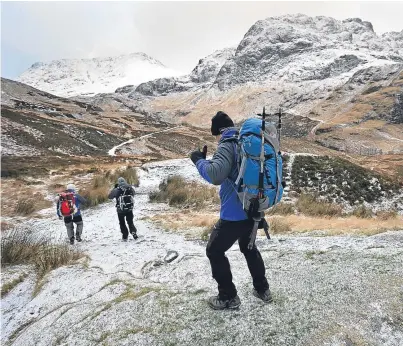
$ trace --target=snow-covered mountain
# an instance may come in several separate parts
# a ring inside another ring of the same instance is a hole
[[[204,90],[213,85],[220,70],[224,63],[234,55],[236,47],[232,47],[216,51],[204,58],[199,60],[199,62],[189,75],[170,78],[161,78],[148,82],[143,83],[138,86],[125,86],[116,90],[116,93],[126,94],[127,93],[132,93],[135,91],[148,96],[165,95],[169,92],[180,92],[192,90]]]
[[[201,60],[190,75],[171,78],[163,78],[147,82],[135,87],[119,88],[116,93],[134,100],[138,112],[163,116],[167,119],[174,119],[208,127],[212,114],[223,109],[237,121],[261,111],[263,105],[274,111],[280,106],[291,114],[312,118],[327,123],[331,122],[334,127],[354,126],[370,119],[380,119],[389,123],[399,124],[403,122],[401,111],[403,68],[403,32],[394,32],[377,35],[371,23],[356,18],[341,20],[323,16],[311,17],[301,14],[272,17],[257,21],[247,32],[236,48],[217,52]],[[381,147],[386,152],[400,151],[400,145],[395,143],[398,147]],[[392,137],[401,138],[392,134],[399,131],[398,127],[385,130]],[[375,138],[371,138],[365,145],[372,145]],[[365,134],[360,141],[369,136]],[[386,101],[380,103],[379,98]]]
[[[170,92],[197,90],[209,80],[218,91],[228,91],[233,88],[244,84],[266,85],[274,82],[280,85],[281,83],[306,84],[317,86],[336,86],[352,77],[355,72],[374,66],[380,66],[403,63],[403,32],[392,32],[378,36],[374,31],[371,23],[355,18],[341,21],[325,16],[312,17],[299,14],[272,17],[256,22],[249,30],[236,48],[219,51],[200,61],[190,75],[182,77],[151,81],[131,89],[136,93],[150,96],[165,95]],[[215,68],[209,68],[208,79],[204,78],[206,62]],[[313,93],[318,96],[317,90]]]
[[[285,127],[293,137],[308,136],[325,147],[353,153],[403,153],[403,101],[403,31],[377,35],[371,23],[355,18],[340,21],[330,17],[313,17],[298,14],[268,18],[255,22],[236,47],[220,50],[200,60],[191,73],[184,76],[164,77],[146,81],[142,83],[127,82],[118,76],[117,70],[122,70],[124,65],[113,59],[107,65],[110,71],[98,78],[116,91],[108,94],[99,94],[93,97],[75,98],[76,101],[87,102],[102,109],[115,109],[169,122],[183,122],[208,127],[212,115],[219,110],[225,110],[236,122],[262,111],[264,105],[268,111],[276,110],[281,106],[289,116],[289,124]],[[32,82],[24,81],[41,89],[56,88],[62,84],[70,95],[83,95],[86,87],[96,85],[84,83],[83,78],[88,82],[88,74],[78,74],[76,68],[53,82],[32,74]],[[54,74],[63,75],[63,69],[58,69]],[[297,131],[290,125],[298,125],[302,130]],[[376,126],[366,121],[380,121]],[[162,67],[153,60],[152,66]],[[147,64],[152,64],[147,57]]]
[[[119,87],[127,85],[131,85],[135,86],[140,84],[157,78],[177,76],[181,73],[165,67],[162,63],[143,53],[132,53],[134,54],[123,55],[112,57],[88,59],[71,59],[55,60],[49,63],[43,63],[39,62],[34,64],[26,71],[19,76],[18,81],[19,81],[44,91],[52,93],[58,96],[68,97],[70,96],[85,95],[90,96],[99,93],[104,93],[113,92]]]

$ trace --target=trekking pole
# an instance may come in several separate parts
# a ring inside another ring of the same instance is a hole
[[[278,116],[279,117],[278,120],[278,133],[279,143],[280,145],[281,135],[281,128],[282,122],[281,124],[282,110],[280,106]]]
[[[262,118],[261,146],[260,159],[259,183],[258,186],[258,194],[253,204],[253,214],[254,225],[250,237],[250,241],[248,245],[248,249],[251,250],[253,247],[256,239],[258,227],[259,223],[261,219],[261,213],[259,209],[260,203],[260,199],[264,199],[264,169],[265,157],[264,146],[265,140],[264,136],[265,128],[265,119],[266,115],[265,111],[265,107],[263,107]]]
[[[264,197],[264,163],[265,159],[264,146],[265,138],[264,140],[265,124],[265,115],[266,117],[265,111],[265,107],[263,107],[262,120],[262,124],[261,143],[260,162],[259,183],[259,189],[258,198],[260,199]]]

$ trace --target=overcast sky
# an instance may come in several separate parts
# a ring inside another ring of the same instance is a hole
[[[282,2],[1,2],[1,76],[9,78],[15,78],[35,62],[66,58],[91,58],[101,56],[110,56],[141,51],[159,60],[169,67],[185,73],[190,72],[200,59],[218,49],[237,45],[251,25],[260,19],[284,14],[301,13],[314,16],[323,15],[341,19],[356,17],[372,22],[375,32],[399,31],[403,29],[402,17],[403,9],[403,2],[287,2]]]

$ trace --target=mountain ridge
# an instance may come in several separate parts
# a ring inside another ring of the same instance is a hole
[[[129,84],[136,85],[159,77],[174,76],[180,73],[170,69],[157,60],[140,51],[136,53],[126,54],[116,56],[87,59],[65,59],[53,60],[47,63],[41,62],[36,62],[27,70],[18,77],[17,81],[21,82],[56,95],[65,97],[82,95],[89,96],[99,93],[113,92],[117,87]]]

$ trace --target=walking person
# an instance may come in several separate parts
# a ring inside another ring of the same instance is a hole
[[[241,301],[237,294],[237,290],[232,280],[231,266],[225,254],[238,239],[240,250],[244,255],[253,281],[253,295],[267,303],[271,303],[272,297],[265,274],[265,266],[261,255],[255,243],[250,250],[248,246],[254,223],[254,219],[249,219],[246,213],[234,187],[234,183],[238,175],[236,143],[238,132],[229,116],[220,110],[212,119],[211,132],[218,142],[218,147],[211,160],[206,160],[206,146],[203,151],[197,150],[191,153],[190,158],[197,168],[201,176],[208,182],[215,185],[221,185],[219,194],[221,202],[220,219],[215,225],[208,242],[206,250],[206,254],[209,259],[212,271],[212,275],[218,285],[218,295],[209,298],[208,303],[211,308],[218,310],[239,308]]]
[[[116,208],[119,221],[120,228],[122,235],[122,240],[127,242],[129,230],[134,239],[138,238],[137,234],[137,230],[133,222],[134,215],[133,217],[134,196],[135,192],[133,187],[127,183],[123,177],[119,177],[118,182],[109,194],[108,199],[116,199]],[[126,221],[128,226],[126,226]]]
[[[68,237],[71,245],[73,245],[76,239],[78,243],[82,241],[81,237],[83,229],[83,222],[80,207],[87,202],[86,200],[76,192],[75,186],[72,184],[68,184],[65,191],[58,195],[57,204],[57,215],[60,220],[64,220],[65,226],[67,230]],[[76,229],[74,233],[74,224],[76,224]]]

